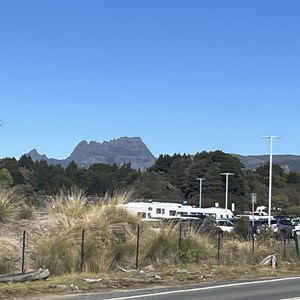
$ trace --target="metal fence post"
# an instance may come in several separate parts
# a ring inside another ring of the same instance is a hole
[[[218,228],[217,241],[217,263],[219,266],[220,256],[220,248],[221,236],[221,232],[220,228]]]
[[[255,247],[255,229],[253,225],[252,228],[252,251],[254,255]]]
[[[136,249],[136,270],[140,269],[139,268],[139,250],[140,234],[140,224],[138,224],[137,227],[137,234]]]
[[[181,252],[182,236],[182,223],[180,223],[179,226],[179,237],[178,252],[178,256],[180,262],[181,259]]]
[[[80,271],[82,271],[84,266],[84,245],[85,231],[83,227],[82,231],[81,246],[81,254],[80,267]]]
[[[21,271],[23,275],[25,272],[25,254],[26,238],[26,232],[24,229],[23,233],[22,248],[22,264]]]
[[[297,259],[299,259],[299,249],[298,236],[296,231],[294,231],[293,236],[293,238],[295,242],[295,250]]]

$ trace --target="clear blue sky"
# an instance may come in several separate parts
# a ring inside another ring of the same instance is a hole
[[[68,157],[76,145],[82,140],[103,142],[125,136],[140,136],[155,157],[161,154],[190,153],[219,150],[245,155],[269,153],[269,141],[260,138],[266,135],[278,135],[284,137],[273,142],[273,154],[300,154],[300,1],[221,0],[193,1],[159,0],[113,1],[66,0],[6,1],[0,0],[0,118],[3,122],[0,132],[0,157],[19,157],[35,148],[42,154],[59,159]]]

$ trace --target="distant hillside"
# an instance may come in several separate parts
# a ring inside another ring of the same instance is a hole
[[[273,164],[277,164],[279,165],[287,172],[293,171],[294,172],[300,172],[300,156],[296,155],[274,155],[272,156]],[[236,154],[233,154],[233,156],[237,157],[245,166],[246,169],[255,170],[256,168],[269,162],[270,158],[269,155],[260,155],[244,156]]]
[[[81,168],[87,168],[91,165],[97,163],[114,164],[121,166],[122,164],[130,162],[133,169],[139,169],[143,171],[155,163],[155,158],[143,142],[140,137],[122,137],[120,138],[109,141],[99,142],[92,141],[88,143],[86,140],[82,141],[75,147],[70,156],[63,160],[58,160],[53,158],[49,158],[45,155],[40,155],[35,148],[25,155],[30,156],[35,161],[46,160],[50,164],[60,164],[65,168],[72,160]]]

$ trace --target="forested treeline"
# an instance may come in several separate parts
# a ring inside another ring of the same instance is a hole
[[[134,188],[136,198],[150,199],[161,201],[179,202],[185,200],[192,205],[198,205],[199,197],[199,182],[196,178],[201,177],[206,179],[202,183],[202,207],[214,206],[217,201],[223,208],[225,200],[225,189],[226,179],[219,173],[228,172],[235,174],[229,177],[228,188],[228,205],[230,209],[233,201],[238,211],[251,209],[250,196],[253,191],[257,194],[258,205],[267,205],[268,199],[269,165],[260,166],[256,171],[246,170],[238,159],[221,151],[213,152],[202,152],[192,156],[184,154],[160,155],[155,164],[145,172],[142,172],[132,169],[130,163],[121,166],[102,164],[95,164],[86,169],[79,168],[73,161],[65,169],[59,165],[48,165],[46,161],[32,161],[31,157],[23,155],[18,161],[14,158],[5,158],[0,161],[0,183],[18,187],[31,202],[39,195],[53,195],[62,190],[69,190],[73,186],[83,189],[87,195],[101,197],[106,193],[117,189],[128,188]],[[300,213],[300,174],[292,172],[288,174],[278,165],[273,165],[272,203],[274,207],[281,208],[284,212],[295,215]]]

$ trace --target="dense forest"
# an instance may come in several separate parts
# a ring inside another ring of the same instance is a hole
[[[219,173],[226,172],[234,173],[228,179],[228,207],[231,208],[231,203],[235,203],[236,213],[240,213],[244,210],[250,210],[251,206],[250,201],[251,193],[257,193],[257,205],[267,205],[268,201],[269,168],[268,164],[260,167],[254,171],[246,170],[238,159],[221,151],[202,152],[192,156],[184,154],[160,155],[153,166],[144,172],[132,169],[130,163],[121,166],[102,164],[95,164],[86,169],[79,168],[73,161],[65,168],[59,165],[49,165],[44,161],[34,161],[25,155],[18,160],[14,158],[5,158],[0,160],[0,184],[17,187],[26,197],[29,204],[42,205],[39,199],[46,195],[53,195],[68,190],[73,186],[83,189],[88,196],[98,199],[105,195],[118,189],[133,189],[136,199],[152,199],[157,201],[174,202],[181,202],[185,200],[192,205],[198,205],[199,199],[199,182],[197,178],[201,177],[206,179],[202,183],[202,207],[214,206],[217,201],[224,208],[226,178]],[[292,215],[300,215],[300,174],[294,172],[286,173],[279,165],[274,165],[272,175],[272,205],[278,213],[286,213]]]

